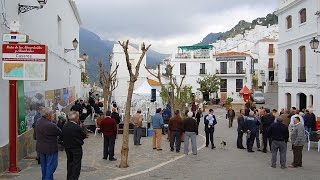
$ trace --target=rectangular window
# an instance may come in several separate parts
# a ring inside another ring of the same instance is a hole
[[[227,62],[220,62],[220,73],[223,74],[227,74]]]
[[[58,45],[60,45],[61,47],[62,43],[62,24],[61,26],[62,22],[60,21],[62,21],[59,15],[57,18],[58,28],[58,32],[57,30],[58,34]]]
[[[301,10],[300,11],[300,23],[302,23],[306,22],[306,9],[305,8]]]
[[[200,63],[200,74],[206,74],[205,63]]]
[[[268,67],[269,68],[274,68],[274,59],[273,58],[269,58]]]
[[[186,63],[180,63],[180,75],[186,75]]]
[[[243,87],[243,79],[236,79],[236,92],[240,92],[240,91]]]
[[[227,92],[227,79],[221,79],[220,82],[220,92]]]
[[[243,62],[236,62],[236,74],[244,74],[243,66]]]
[[[269,44],[268,52],[269,54],[273,54],[274,52],[274,44]]]

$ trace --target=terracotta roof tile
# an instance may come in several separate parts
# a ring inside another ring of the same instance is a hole
[[[160,83],[157,81],[150,79],[148,79],[148,82],[150,86],[160,86]]]
[[[224,52],[215,54],[215,56],[251,56],[249,54],[242,52],[236,52],[230,51],[232,52]]]

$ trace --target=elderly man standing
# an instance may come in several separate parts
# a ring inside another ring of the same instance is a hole
[[[189,111],[187,114],[188,118],[186,118],[183,122],[184,127],[183,128],[185,132],[184,147],[184,153],[187,154],[189,153],[189,139],[191,139],[192,153],[194,155],[198,154],[197,153],[197,150],[196,135],[198,135],[198,126],[196,120],[192,118],[193,114],[193,112]]]
[[[169,125],[168,127],[170,131],[170,145],[171,151],[174,151],[174,142],[175,144],[177,154],[180,150],[181,144],[181,135],[183,131],[183,124],[182,119],[180,115],[180,111],[178,110],[176,110],[173,117],[169,119]]]
[[[53,115],[52,111],[48,108],[42,108],[40,111],[42,117],[38,120],[35,127],[36,127],[36,149],[39,154],[42,174],[42,179],[45,180],[53,180],[53,175],[58,165],[58,138],[62,133],[55,123],[52,123]]]
[[[159,108],[156,110],[156,114],[152,117],[153,135],[153,149],[158,149],[156,150],[160,151],[162,150],[161,146],[162,134],[162,127],[164,124],[164,122],[161,113],[161,108]]]
[[[114,158],[114,153],[115,141],[117,133],[117,126],[116,122],[111,116],[111,111],[107,111],[106,114],[106,118],[101,121],[100,129],[103,134],[104,138],[103,158],[104,159],[108,159],[108,155],[110,161],[115,161],[118,159]]]
[[[80,127],[79,122],[79,113],[75,111],[72,111],[68,113],[69,122],[64,125],[62,131],[63,138],[63,142],[65,149],[67,157],[67,179],[74,180],[78,180],[80,175],[81,168],[81,164],[83,153],[82,146],[84,143],[83,139],[84,140],[87,136],[83,129],[83,128]]]
[[[306,141],[305,138],[304,126],[298,116],[297,115],[294,119],[294,123],[295,125],[291,135],[291,139],[293,154],[293,163],[288,167],[294,168],[298,167],[302,167],[302,152],[305,141]]]
[[[131,122],[134,126],[134,135],[133,137],[134,145],[141,145],[140,140],[141,140],[142,132],[142,121],[141,110],[137,110],[137,113],[136,113],[132,116],[130,120]]]
[[[283,125],[283,121],[282,117],[278,117],[276,120],[276,122],[271,125],[268,131],[268,138],[269,136],[272,140],[271,148],[272,156],[271,163],[271,167],[276,168],[277,155],[278,149],[280,153],[280,164],[282,169],[286,168],[286,158],[287,144],[289,136],[289,132],[287,127],[284,123]]]

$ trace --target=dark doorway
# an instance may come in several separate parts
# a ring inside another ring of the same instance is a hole
[[[274,81],[274,71],[269,71],[269,81]]]
[[[210,101],[209,97],[209,93],[203,93],[203,100],[209,102]]]
[[[299,96],[299,110],[306,109],[307,105],[306,102],[307,98],[305,94],[303,93],[302,92]]]

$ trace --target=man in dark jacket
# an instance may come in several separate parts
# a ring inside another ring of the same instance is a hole
[[[71,107],[70,111],[75,111],[79,112],[80,116],[81,115],[83,111],[83,107],[82,106],[79,102],[79,100],[76,100],[74,105]]]
[[[305,130],[309,132],[310,133],[312,129],[313,123],[313,118],[310,112],[308,111],[310,110],[306,110],[306,112],[304,116],[303,115],[304,123]]]
[[[269,146],[271,152],[271,142],[272,142],[271,138],[268,138],[268,130],[272,123],[273,124],[275,120],[275,117],[270,113],[270,109],[265,108],[267,109],[265,109],[266,114],[261,118],[262,128],[263,145],[264,146],[262,151],[263,153],[267,153],[267,145],[269,140]]]
[[[237,131],[238,131],[237,144],[237,148],[242,149],[246,149],[243,146],[243,138],[244,122],[244,111],[242,108],[240,111],[240,114],[237,119],[238,126]]]
[[[101,121],[100,129],[104,136],[104,146],[103,155],[103,159],[108,159],[108,155],[110,161],[115,161],[118,159],[114,158],[114,152],[115,140],[117,133],[117,128],[116,121],[112,118],[111,117],[111,111],[107,111],[106,114],[106,118]]]
[[[227,112],[227,116],[229,120],[229,128],[231,128],[233,124],[233,121],[235,116],[235,112],[232,108],[232,106],[230,106]]]
[[[65,149],[67,157],[67,180],[78,180],[80,175],[81,167],[81,162],[83,154],[82,146],[85,142],[83,141],[86,137],[86,135],[83,129],[78,125],[79,121],[79,113],[75,111],[71,111],[68,115],[69,119],[69,122],[64,125],[62,131],[63,138],[63,142]]]
[[[39,154],[42,174],[42,179],[49,180],[53,180],[53,175],[58,165],[58,138],[61,134],[61,130],[57,127],[57,125],[51,122],[53,118],[53,114],[51,110],[48,108],[42,108],[40,112],[42,117],[37,122],[35,128],[36,126],[36,150]]]
[[[289,136],[289,134],[288,127],[284,124],[281,122],[283,121],[282,117],[278,117],[276,122],[272,124],[268,130],[268,137],[272,139],[271,152],[272,152],[271,167],[276,168],[277,154],[279,148],[280,156],[280,164],[282,169],[286,168],[286,158],[287,144]]]
[[[177,154],[180,150],[181,144],[181,135],[183,131],[183,124],[182,119],[180,115],[180,111],[178,110],[176,110],[174,115],[169,121],[168,127],[170,131],[170,145],[171,151],[174,151],[174,142],[175,144]]]
[[[252,149],[254,143],[255,137],[256,139],[257,127],[257,121],[254,116],[254,112],[252,111],[250,111],[248,116],[245,118],[244,127],[244,131],[247,132],[248,136],[247,141],[247,148],[248,152],[255,152]]]
[[[210,109],[209,112],[209,114],[204,117],[204,121],[206,137],[206,147],[208,147],[209,143],[209,139],[211,143],[211,148],[213,149],[215,148],[213,136],[215,128],[214,127],[216,123],[217,125],[217,121],[215,116],[214,113],[213,109]],[[209,120],[208,117],[211,117],[213,120],[213,124],[209,124]]]

